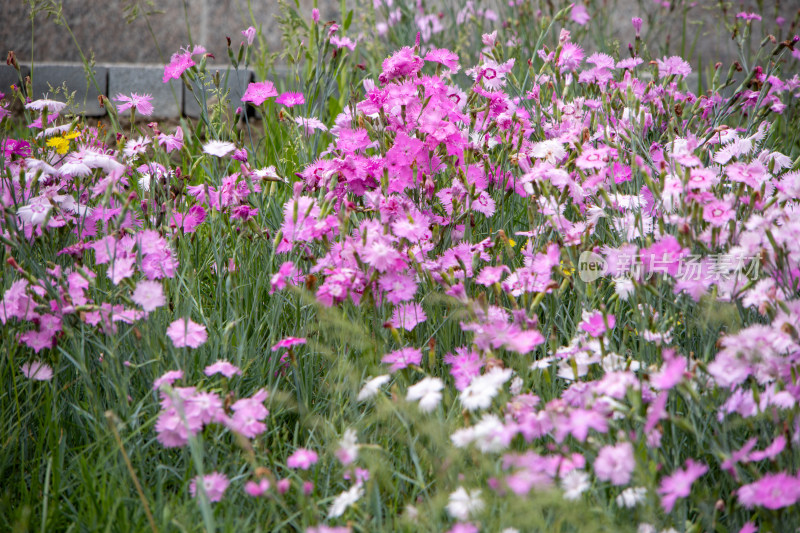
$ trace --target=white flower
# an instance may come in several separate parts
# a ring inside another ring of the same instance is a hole
[[[555,140],[546,140],[535,143],[532,147],[529,153],[530,157],[538,159],[543,159],[551,164],[555,164],[566,156],[567,152],[561,143]]]
[[[357,434],[352,428],[348,428],[339,442],[339,447],[335,453],[336,456],[344,466],[353,462],[356,458],[358,454]]]
[[[235,144],[229,142],[213,140],[204,145],[203,150],[205,153],[219,157],[223,157],[234,150],[235,150]]]
[[[375,396],[379,390],[381,386],[388,382],[390,379],[390,375],[381,375],[366,382],[357,397],[358,401],[366,400]]]
[[[585,471],[574,469],[567,473],[561,480],[561,486],[564,491],[564,498],[568,500],[577,500],[583,492],[589,489],[591,485],[589,476]]]
[[[472,428],[473,432],[473,439],[479,450],[485,453],[499,452],[507,448],[508,444],[508,440],[503,438],[506,433],[504,425],[498,416],[493,414],[485,414],[480,421]]]
[[[42,109],[47,108],[49,113],[58,113],[66,107],[66,103],[49,99],[40,99],[29,103],[25,105],[26,109],[31,109],[39,111],[44,110]]]
[[[358,483],[348,490],[341,493],[332,503],[328,513],[328,518],[335,518],[341,516],[346,510],[349,507],[359,500],[363,496],[364,492],[363,487],[361,483]]]
[[[454,446],[458,448],[463,448],[465,447],[475,440],[475,430],[471,427],[456,430],[451,436],[451,440]]]
[[[132,158],[139,154],[144,152],[149,144],[151,144],[151,139],[148,137],[144,137],[140,136],[134,140],[130,140],[126,143],[124,151],[124,155],[128,158]]]
[[[491,404],[492,400],[497,394],[501,386],[510,379],[513,373],[512,369],[505,369],[495,368],[490,372],[481,376],[474,378],[470,383],[460,394],[459,398],[464,408],[471,411],[488,408]]]
[[[425,413],[433,411],[439,403],[442,397],[441,391],[444,385],[441,379],[433,377],[426,377],[414,385],[408,388],[406,399],[408,401],[414,401],[419,400],[419,409]]]
[[[45,221],[53,206],[48,198],[43,196],[38,196],[31,199],[27,205],[18,208],[17,213],[18,216],[23,222],[35,225],[40,225]]]
[[[480,512],[484,507],[484,503],[480,498],[481,491],[478,489],[469,492],[462,487],[460,487],[449,496],[449,502],[446,507],[449,514],[456,519],[464,521],[468,519],[470,515]]]
[[[629,278],[625,277],[614,278],[615,293],[622,299],[626,301],[633,292],[634,292],[635,288],[633,281]]]
[[[629,487],[624,490],[617,496],[616,501],[617,505],[621,507],[630,508],[634,507],[645,499],[648,490],[644,487]]]

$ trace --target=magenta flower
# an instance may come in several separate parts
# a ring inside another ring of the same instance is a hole
[[[242,371],[237,367],[226,360],[221,360],[208,366],[204,369],[204,373],[208,376],[211,376],[215,374],[220,374],[227,378],[231,378],[235,375],[242,375]]]
[[[290,337],[286,337],[273,346],[272,349],[273,352],[278,350],[282,348],[290,348],[297,345],[304,345],[308,341],[304,338]]]
[[[241,100],[243,102],[249,102],[255,105],[260,105],[269,98],[277,96],[279,95],[274,85],[271,81],[264,81],[262,82],[254,82],[249,84]]]
[[[301,93],[291,92],[282,93],[276,100],[276,103],[284,105],[287,107],[292,107],[297,105],[301,105],[305,103],[304,95]]]
[[[166,65],[162,79],[163,83],[167,83],[171,79],[180,79],[181,76],[186,70],[195,65],[195,63],[192,58],[192,53],[188,51],[181,54],[173,54],[170,64]]]
[[[601,448],[594,463],[594,468],[597,478],[602,481],[609,481],[614,485],[620,486],[629,483],[633,471],[635,467],[634,450],[630,442],[621,442],[614,446],[608,445]]]
[[[383,69],[383,73],[378,77],[382,84],[397,78],[414,75],[419,72],[424,64],[423,59],[416,55],[412,49],[406,46],[397,51],[390,57],[384,60],[382,65]]]
[[[580,324],[581,329],[582,329],[594,337],[599,337],[606,331],[614,328],[615,324],[615,316],[611,314],[604,317],[603,312],[596,310],[592,312],[586,311],[583,312],[583,320]]]
[[[744,485],[737,490],[737,496],[740,503],[747,508],[759,506],[774,510],[795,505],[800,499],[800,479],[785,472],[767,474],[756,482]]]
[[[682,76],[684,77],[689,75],[692,71],[691,67],[688,62],[687,62],[679,56],[674,56],[657,60],[659,72],[659,78],[664,78],[673,75]]]
[[[161,306],[165,305],[166,301],[163,291],[163,288],[160,282],[143,280],[139,282],[131,296],[131,300],[143,308],[145,312],[150,312]]]
[[[427,320],[427,316],[419,303],[410,303],[397,306],[394,311],[390,322],[391,326],[397,329],[404,329],[408,331],[412,331],[416,325]]]
[[[419,365],[422,358],[422,351],[413,347],[408,347],[388,353],[383,357],[381,361],[386,364],[390,364],[390,371],[393,372],[403,369],[411,365]]]
[[[303,470],[307,470],[318,461],[318,456],[314,451],[301,448],[293,453],[287,460],[287,466],[290,468],[298,468]]]
[[[136,93],[131,93],[129,96],[121,94],[117,94],[115,98],[118,102],[124,102],[117,108],[120,113],[129,109],[133,109],[138,113],[144,116],[148,116],[151,115],[154,109],[151,101],[153,97],[149,94],[145,94],[141,95]]]
[[[686,462],[686,468],[678,470],[670,476],[665,477],[662,481],[658,490],[661,495],[661,502],[662,506],[667,513],[671,512],[678,498],[685,498],[690,494],[692,483],[708,471],[708,467],[689,458]]]
[[[187,346],[193,348],[197,348],[206,342],[207,338],[207,332],[204,326],[196,323],[189,319],[180,318],[171,323],[166,332],[172,341],[174,346],[179,348]]]
[[[20,368],[20,370],[25,377],[32,380],[41,381],[47,381],[51,380],[53,376],[53,369],[48,365],[39,361],[31,361],[33,362],[24,363]]]
[[[729,203],[724,201],[715,199],[704,206],[703,213],[703,219],[710,223],[713,227],[722,227],[735,217],[735,212],[731,207]]]
[[[687,367],[685,358],[675,355],[674,352],[665,350],[664,357],[664,363],[659,371],[651,377],[651,383],[656,390],[669,390],[679,383],[683,378]]]
[[[222,500],[225,491],[229,485],[229,480],[225,475],[218,472],[213,472],[202,477],[202,486],[210,502],[217,502]],[[190,492],[193,497],[197,498],[197,482],[201,481],[199,476],[192,480],[190,487]]]

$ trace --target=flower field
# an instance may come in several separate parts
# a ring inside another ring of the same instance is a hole
[[[258,22],[228,40],[228,58],[212,57],[200,42],[173,52],[162,77],[191,87],[201,119],[151,123],[152,97],[138,93],[100,96],[109,119],[94,123],[69,113],[75,97],[62,91],[37,99],[27,78],[0,90],[0,274],[0,531],[28,531],[573,532],[789,532],[800,525],[800,34],[800,16],[786,21],[770,10],[717,12],[738,49],[738,61],[702,66],[692,47],[671,45],[651,30],[658,17],[692,17],[696,5],[659,1],[655,20],[631,19],[621,44],[601,37],[614,13],[605,1],[565,4],[535,1],[420,3],[377,0],[342,12],[335,23],[281,2],[284,51],[266,51]],[[238,100],[228,90],[249,67],[257,74]]]

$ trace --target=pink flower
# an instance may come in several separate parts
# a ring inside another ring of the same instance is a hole
[[[225,491],[229,485],[229,481],[225,475],[218,472],[213,472],[202,477],[202,485],[202,486],[210,502],[217,502],[222,499]],[[190,492],[193,497],[197,498],[197,482],[201,481],[199,476],[192,480],[190,487]]]
[[[276,99],[276,103],[282,104],[288,107],[292,107],[297,105],[301,105],[305,103],[304,95],[301,93],[287,92],[282,94]]]
[[[141,95],[136,93],[132,93],[128,96],[121,94],[116,95],[115,100],[124,103],[119,106],[117,111],[121,113],[122,112],[129,109],[133,109],[140,114],[146,116],[151,115],[154,109],[150,101],[153,97],[149,94],[145,94]]]
[[[447,49],[440,49],[434,48],[425,55],[425,61],[440,63],[452,71],[456,73],[459,69],[458,61],[459,56]]]
[[[289,348],[298,345],[304,345],[308,341],[304,338],[290,337],[286,337],[273,346],[272,349],[273,352],[278,350],[282,348]]]
[[[381,361],[386,364],[390,364],[390,371],[393,372],[403,369],[411,365],[419,365],[422,358],[422,351],[413,347],[408,347],[388,353],[383,357]]]
[[[800,499],[800,479],[785,472],[765,474],[761,479],[753,483],[741,486],[736,492],[739,501],[745,508],[751,508],[755,506],[760,506],[774,510],[795,505]]]
[[[204,326],[196,323],[189,319],[180,318],[171,323],[166,332],[172,341],[174,346],[178,348],[187,346],[193,348],[197,348],[206,342],[207,338],[207,332]]]
[[[598,479],[602,481],[609,481],[614,485],[620,486],[629,483],[633,471],[635,466],[634,451],[630,442],[622,442],[614,446],[607,445],[600,450],[594,464],[595,473]]]
[[[664,363],[659,371],[651,377],[651,383],[656,390],[668,390],[672,388],[682,380],[687,367],[686,358],[675,355],[673,351],[669,350],[665,350],[664,357]]]
[[[290,479],[286,478],[279,480],[276,485],[277,489],[280,494],[285,494],[289,489],[291,485],[291,483]]]
[[[703,213],[703,219],[710,223],[713,227],[722,227],[735,217],[735,212],[727,202],[715,199],[704,206]]]
[[[679,56],[674,56],[657,60],[659,72],[659,78],[664,78],[673,75],[683,76],[684,77],[689,75],[692,71],[691,67],[688,62],[687,62]]]
[[[596,310],[592,312],[586,311],[583,312],[583,320],[580,324],[581,329],[582,329],[594,337],[599,337],[606,331],[614,328],[615,324],[615,316],[611,314],[604,317],[603,312]]]
[[[149,281],[145,280],[139,282],[131,296],[131,300],[143,308],[145,312],[150,312],[161,306],[165,305],[166,302],[161,283],[156,281]]]
[[[221,360],[208,366],[204,369],[204,373],[208,376],[211,376],[215,374],[221,374],[227,378],[231,378],[235,375],[242,375],[242,371],[237,367],[226,360]]]
[[[330,37],[330,43],[340,49],[342,48],[346,48],[352,51],[354,50],[357,43],[351,39],[345,36],[338,36],[334,35]]]
[[[397,329],[404,329],[408,331],[412,331],[416,325],[427,320],[427,316],[419,303],[410,303],[397,306],[394,311],[390,323],[391,326]]]
[[[155,380],[153,384],[153,389],[157,390],[164,384],[172,385],[176,381],[183,378],[184,374],[182,370],[173,370],[165,373],[160,377]]]
[[[266,431],[266,425],[263,421],[269,415],[269,411],[264,407],[263,403],[268,397],[268,393],[265,389],[261,389],[250,398],[245,398],[237,401],[231,407],[234,413],[233,416],[225,421],[226,426],[235,431],[248,438],[253,438]]]
[[[181,54],[173,54],[170,64],[166,65],[162,79],[163,83],[167,83],[171,79],[179,79],[184,72],[195,64],[192,58],[192,53],[188,51]]]
[[[277,96],[279,95],[274,85],[271,81],[264,81],[262,82],[254,82],[249,84],[241,100],[243,102],[249,102],[259,106],[269,98]]]
[[[262,478],[257,483],[253,481],[248,481],[245,485],[244,489],[247,494],[253,497],[259,497],[265,494],[270,487],[270,483],[266,478]]]
[[[680,469],[671,475],[664,478],[661,483],[658,491],[661,496],[661,502],[662,506],[667,513],[671,512],[677,499],[686,497],[690,494],[692,483],[708,471],[708,467],[689,458],[686,462],[686,469]]]
[[[53,375],[53,369],[48,365],[38,361],[31,361],[33,362],[24,363],[20,368],[23,375],[27,378],[38,381],[48,381],[52,379]]]
[[[318,8],[313,8],[312,11],[312,20],[314,23],[318,23],[320,19],[320,13]]]
[[[246,38],[248,46],[253,44],[256,34],[256,30],[257,29],[252,26],[251,26],[247,28],[248,29],[241,31],[242,35]]]
[[[578,24],[578,25],[585,26],[590,19],[591,19],[585,6],[581,4],[575,4],[572,8],[570,15],[570,19]]]
[[[398,78],[414,75],[419,72],[424,64],[423,59],[416,55],[412,49],[406,46],[397,51],[390,57],[384,60],[382,65],[383,71],[379,78],[382,84]]]
[[[317,462],[318,458],[317,454],[313,451],[302,448],[300,448],[293,453],[287,460],[287,466],[290,468],[298,468],[304,470],[308,469]]]

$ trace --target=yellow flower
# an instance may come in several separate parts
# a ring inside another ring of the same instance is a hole
[[[69,146],[69,140],[63,137],[55,137],[47,141],[47,145],[51,147],[56,149],[59,154],[66,154],[68,150]]]
[[[78,131],[73,131],[68,133],[63,136],[66,139],[71,140],[76,138],[80,136],[80,132]]]

